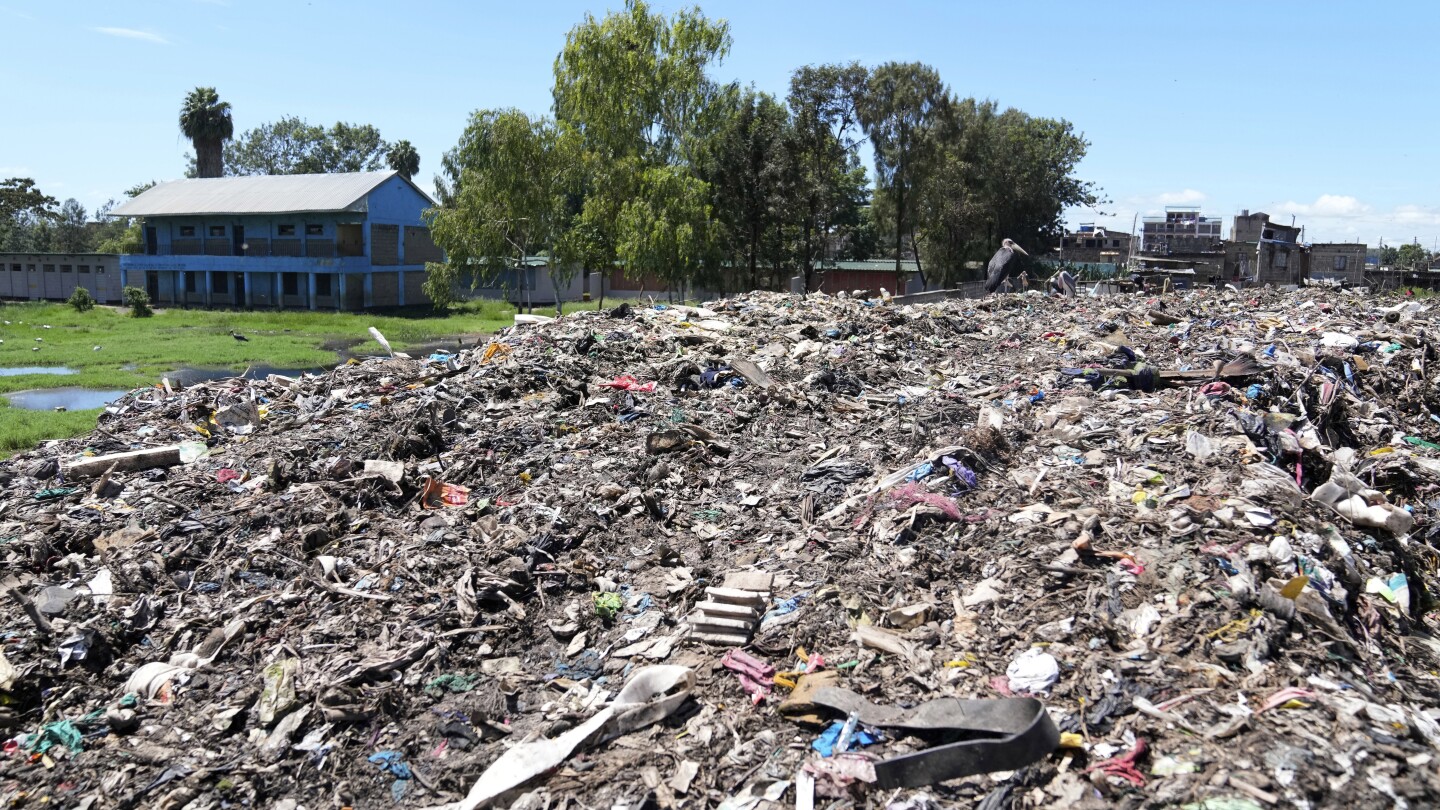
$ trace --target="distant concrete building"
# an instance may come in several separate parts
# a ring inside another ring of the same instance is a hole
[[[1076,231],[1063,234],[1055,258],[1069,262],[1123,264],[1129,256],[1132,239],[1132,234],[1099,227],[1092,223],[1079,224]]]
[[[1357,285],[1364,283],[1366,264],[1367,246],[1362,243],[1312,243],[1308,245],[1309,257],[1309,278],[1329,279]]]
[[[158,184],[110,212],[113,217],[144,217],[145,253],[120,258],[121,285],[144,286],[155,304],[355,310],[429,303],[422,289],[427,261],[444,261],[421,215],[436,203],[409,180],[393,171],[355,173],[233,177],[176,181]]]
[[[1300,226],[1272,223],[1267,213],[1244,210],[1233,221],[1230,240],[1225,243],[1225,273],[1229,278],[1263,284],[1300,285],[1307,276],[1309,269],[1309,256],[1299,242]]]
[[[1221,250],[1221,221],[1203,216],[1200,208],[1188,206],[1166,206],[1164,217],[1145,217],[1142,221],[1142,247],[1144,252],[1153,256],[1160,256],[1176,254],[1200,254]]]
[[[85,253],[79,254],[56,253],[0,253],[0,298],[28,300],[66,300],[78,286],[86,288],[98,303],[116,304],[121,302],[120,256],[113,254]]]

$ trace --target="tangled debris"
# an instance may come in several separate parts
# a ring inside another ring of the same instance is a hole
[[[0,465],[4,612],[0,619],[0,800],[67,807],[304,808],[356,806],[811,807],[839,799],[888,808],[1086,806],[1434,806],[1440,799],[1439,645],[1427,627],[1435,607],[1440,464],[1434,306],[1326,290],[1058,300],[1032,295],[928,304],[755,294],[699,307],[635,307],[517,324],[478,349],[415,359],[392,353],[318,374],[137,390],[115,405],[88,438],[54,443]]]

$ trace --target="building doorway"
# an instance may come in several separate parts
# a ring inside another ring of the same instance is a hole
[[[244,225],[236,225],[232,226],[232,239],[233,255],[238,256],[242,256],[246,255],[245,230]]]

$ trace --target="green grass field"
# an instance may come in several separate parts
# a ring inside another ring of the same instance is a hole
[[[132,318],[124,308],[98,307],[84,314],[58,303],[13,303],[0,306],[0,368],[35,367],[68,367],[78,373],[66,375],[24,374],[0,377],[0,394],[39,388],[74,387],[126,390],[156,383],[161,375],[181,367],[222,368],[239,372],[252,365],[286,368],[329,368],[340,362],[335,349],[351,344],[358,353],[382,353],[367,331],[371,325],[380,330],[397,350],[465,335],[487,334],[512,323],[515,308],[497,300],[461,303],[443,318],[423,310],[383,315],[290,311],[158,310],[151,318]],[[75,436],[93,428],[98,410],[58,413],[14,408],[0,396],[0,455],[8,455],[47,439]],[[248,337],[244,343],[231,338],[232,330]]]

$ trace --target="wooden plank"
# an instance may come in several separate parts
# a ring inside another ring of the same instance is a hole
[[[759,610],[753,607],[716,602],[701,602],[695,606],[697,610],[708,615],[727,617],[759,619]]]
[[[177,445],[165,447],[144,449],[95,457],[81,458],[61,465],[66,476],[74,478],[89,478],[101,476],[114,465],[115,471],[127,472],[180,465],[180,447]]]
[[[706,587],[705,592],[712,600],[730,603],[743,604],[765,604],[769,597],[769,593],[757,593],[752,591],[717,587]]]

